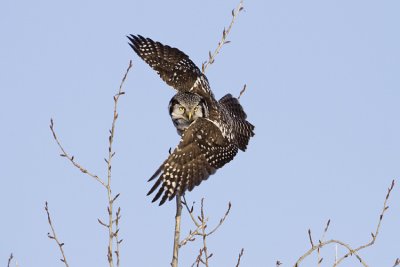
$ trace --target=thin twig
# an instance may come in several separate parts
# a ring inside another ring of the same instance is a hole
[[[107,182],[106,186],[108,199],[108,219],[109,241],[107,254],[110,267],[114,267],[113,252],[113,241],[115,237],[117,244],[117,249],[116,253],[117,257],[117,264],[119,267],[119,251],[118,238],[117,234],[119,230],[118,225],[115,233],[113,227],[113,206],[114,200],[120,195],[118,194],[114,197],[112,194],[111,186],[112,168],[112,160],[115,155],[115,152],[113,152],[113,143],[115,132],[115,128],[116,122],[118,118],[118,114],[117,110],[119,97],[126,93],[122,91],[123,85],[132,66],[132,61],[130,61],[124,76],[123,77],[119,87],[118,93],[113,97],[114,100],[113,117],[110,133],[108,140],[109,141],[108,156],[108,160],[106,160],[107,166]],[[118,218],[120,210],[119,209],[117,216]]]
[[[85,168],[74,160],[74,156],[70,156],[65,150],[61,144],[55,132],[54,127],[54,122],[52,118],[50,121],[50,128],[54,138],[57,144],[62,152],[60,155],[61,157],[65,157],[66,158],[77,168],[83,173],[88,175],[93,178],[106,188],[106,185],[97,175],[93,174],[90,172]]]
[[[311,247],[314,247],[314,245],[311,234],[311,230],[310,229],[308,230],[309,240],[311,244]]]
[[[238,97],[238,101],[239,100],[246,90],[247,86],[248,85],[244,84],[243,88],[240,92]]]
[[[320,240],[319,239],[319,243],[323,242],[325,238],[325,236],[328,230],[330,223],[330,218],[327,222],[327,223],[322,236]],[[320,251],[322,249],[318,248],[317,251],[317,261],[318,267],[320,267],[320,266],[322,262],[323,258],[321,258]]]
[[[336,264],[337,263],[338,255],[338,246],[339,245],[335,244],[335,259],[334,263]]]
[[[195,262],[190,266],[193,267],[196,265],[196,267],[199,267],[200,263],[201,263],[205,264],[204,263],[202,259],[202,254],[203,252],[201,248],[199,251],[198,257],[197,255]]]
[[[244,252],[244,248],[242,248],[240,254],[239,252],[238,260],[236,266],[237,267],[239,267],[241,259],[242,255],[243,257]]]
[[[329,244],[335,243],[344,247],[349,251],[350,251],[356,256],[358,260],[362,263],[364,262],[360,256],[355,251],[351,246],[341,241],[332,239],[314,246],[311,248],[304,254],[298,259],[294,266],[296,267],[300,266],[299,264],[308,256],[313,252],[319,248],[323,247]],[[363,265],[366,266],[368,265]]]
[[[209,260],[213,255],[213,253],[209,253],[207,245],[207,237],[209,236],[219,229],[219,228],[224,222],[229,214],[231,207],[231,203],[229,202],[227,210],[224,215],[220,220],[217,226],[213,230],[206,232],[207,225],[208,221],[208,217],[206,217],[204,210],[204,197],[201,201],[200,216],[197,216],[197,220],[193,214],[193,207],[189,208],[187,204],[185,197],[184,200],[184,204],[188,211],[193,221],[196,226],[196,230],[190,232],[187,238],[182,241],[182,245],[186,244],[189,241],[194,241],[194,236],[198,235],[202,237],[203,248],[201,248],[194,264],[197,264],[197,266],[201,263],[208,267],[209,265]]]
[[[207,236],[208,236],[214,233],[223,223],[229,214],[231,207],[231,202],[228,203],[228,208],[223,217],[222,219],[221,217],[219,224],[212,230],[208,233],[207,232]]]
[[[7,267],[10,267],[10,264],[13,258],[13,254],[11,253],[9,257]]]
[[[304,254],[297,260],[294,266],[298,267],[301,262],[314,251],[319,249],[327,245],[332,244],[336,244],[344,247],[347,249],[348,253],[347,253],[337,261],[335,259],[334,267],[338,266],[344,259],[354,254],[359,261],[364,267],[369,267],[357,252],[368,247],[374,244],[379,233],[380,227],[381,227],[381,223],[385,213],[388,209],[387,202],[390,196],[391,192],[395,185],[395,181],[393,180],[388,190],[384,203],[382,210],[380,214],[378,223],[376,228],[375,233],[371,233],[372,239],[370,242],[355,249],[354,249],[349,245],[341,241],[333,239],[323,242],[322,241],[318,245],[314,245]],[[329,220],[328,222],[325,231],[327,231],[329,224]]]
[[[181,197],[178,193],[176,196],[176,207],[175,226],[174,236],[173,255],[171,265],[173,267],[177,267],[178,265],[178,260],[180,240],[180,227],[181,223],[182,205]]]
[[[190,231],[187,237],[180,242],[179,247],[181,247],[185,245],[190,241],[194,241],[196,235],[202,235],[201,232],[201,230],[207,225],[205,224],[200,224],[194,231]]]
[[[241,0],[236,9],[232,10],[232,19],[230,24],[227,29],[224,28],[222,35],[222,37],[217,46],[217,47],[212,55],[210,50],[209,53],[209,57],[207,61],[202,64],[202,71],[204,74],[208,66],[214,63],[215,59],[215,58],[219,53],[221,49],[224,44],[227,44],[231,41],[227,41],[226,39],[229,34],[236,19],[238,15],[243,9],[243,0]]]
[[[113,148],[113,143],[115,132],[115,127],[118,116],[117,109],[119,97],[125,93],[122,90],[123,85],[132,66],[132,61],[130,61],[119,87],[117,94],[113,96],[114,103],[112,124],[109,132],[110,134],[108,140],[109,144],[108,151],[108,159],[105,159],[107,166],[107,183],[106,183],[96,175],[94,175],[74,160],[74,156],[70,156],[65,150],[61,144],[55,132],[53,119],[51,119],[50,128],[54,138],[59,147],[62,152],[61,156],[67,158],[77,169],[95,179],[107,190],[108,204],[107,208],[108,216],[108,222],[107,224],[98,219],[98,222],[102,225],[108,228],[108,239],[107,256],[110,267],[114,267],[113,250],[113,243],[115,238],[116,245],[116,249],[115,253],[117,258],[117,266],[119,267],[120,263],[120,245],[122,238],[120,241],[118,235],[119,231],[120,207],[116,213],[116,219],[113,218],[113,204],[120,194],[112,195],[111,184],[111,178],[112,160],[115,155]],[[116,226],[115,233],[113,228],[114,222]],[[50,216],[49,218],[49,222],[51,226]],[[48,237],[52,238],[54,235]],[[61,245],[60,248],[62,250]]]
[[[381,223],[385,213],[388,209],[387,202],[391,192],[394,187],[395,183],[395,182],[393,179],[392,182],[389,188],[388,189],[387,193],[383,206],[381,213],[379,217],[378,223],[375,232],[375,234],[371,233],[372,238],[370,242],[364,245],[362,245],[355,249],[354,252],[357,252],[368,247],[373,245],[374,244],[379,233],[380,227],[381,227]],[[342,260],[346,258],[352,254],[353,253],[349,252],[348,253],[341,257],[334,266],[335,267],[340,264]]]
[[[65,265],[66,267],[70,267],[69,266],[67,262],[67,258],[66,257],[63,249],[64,243],[61,243],[57,237],[55,230],[52,223],[51,218],[48,207],[48,204],[46,200],[45,205],[45,210],[47,214],[48,220],[48,222],[51,228],[52,234],[48,233],[48,237],[51,239],[55,240],[55,241],[57,244],[62,255],[62,259],[60,259]],[[12,253],[10,258],[12,259]],[[9,262],[10,264],[10,259]]]
[[[185,198],[185,195],[183,195],[183,199],[184,199],[183,203],[187,210],[193,222],[196,226],[198,229],[201,225],[201,223],[197,221],[193,214],[193,208],[194,202],[191,208],[189,208],[188,204],[187,206],[187,202]]]
[[[116,213],[116,219],[114,220],[115,222],[116,230],[114,235],[116,243],[116,249],[115,253],[117,258],[117,267],[121,266],[120,265],[120,252],[119,254],[120,248],[120,244],[122,243],[123,239],[120,240],[118,236],[119,230],[119,221],[121,217],[120,213],[121,211],[120,207],[118,207],[118,209]]]
[[[205,230],[206,226],[201,229],[201,233],[203,241],[203,247],[202,249],[204,253],[205,266],[208,267],[208,259],[212,256],[208,254],[207,241],[206,243],[207,234]],[[201,201],[201,211],[200,220],[203,225],[207,219],[206,220],[204,213],[204,198],[202,198]]]

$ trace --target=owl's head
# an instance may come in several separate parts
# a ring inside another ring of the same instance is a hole
[[[200,96],[196,94],[188,92],[179,92],[170,100],[169,107],[169,112],[172,120],[180,135],[190,124],[198,118],[203,117],[208,117],[208,108],[206,103],[204,99]]]

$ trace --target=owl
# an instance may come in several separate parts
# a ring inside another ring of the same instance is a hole
[[[178,133],[181,137],[180,142],[148,181],[156,180],[148,194],[149,195],[158,190],[152,201],[154,202],[161,198],[159,205],[165,204],[166,200],[171,200],[176,196],[181,196],[187,191],[191,191],[203,181],[233,159],[240,150],[245,151],[249,142],[250,138],[254,136],[254,126],[246,120],[247,116],[237,98],[228,93],[217,101],[211,89],[207,78],[185,53],[177,49],[138,35],[128,35],[129,44],[139,57],[158,73],[162,80],[174,88],[177,92],[170,101],[168,108],[172,121]]]

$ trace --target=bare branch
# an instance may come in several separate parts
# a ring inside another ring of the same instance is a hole
[[[114,267],[113,250],[114,239],[116,244],[116,251],[114,251],[117,259],[117,266],[120,267],[120,246],[122,239],[120,240],[118,235],[119,231],[119,221],[121,217],[119,207],[115,214],[116,218],[114,220],[113,207],[114,203],[121,194],[112,195],[111,185],[112,167],[112,160],[116,154],[113,150],[113,144],[115,133],[115,127],[118,116],[117,110],[119,97],[125,94],[122,90],[123,85],[132,66],[132,61],[130,61],[125,73],[120,84],[118,92],[113,97],[114,103],[113,114],[113,118],[110,131],[109,132],[110,134],[108,138],[108,158],[104,159],[107,165],[107,182],[105,182],[96,175],[89,172],[74,160],[74,156],[70,156],[65,150],[61,144],[54,130],[54,124],[53,119],[51,119],[50,126],[54,138],[62,152],[61,156],[66,158],[77,168],[82,172],[90,176],[100,183],[107,190],[108,204],[107,208],[108,218],[108,223],[103,222],[102,220],[98,219],[98,223],[108,228],[108,236],[107,257],[110,267]],[[53,235],[49,234],[49,238],[56,239],[53,227],[52,226],[49,213],[48,212],[49,223],[53,231]],[[56,240],[63,255],[62,245]],[[64,256],[63,262],[68,266]],[[47,206],[47,202],[46,205],[46,210],[48,213]],[[114,232],[114,222],[116,230]]]
[[[47,200],[45,203],[45,210],[47,214],[48,220],[48,222],[51,228],[52,234],[48,233],[48,237],[51,239],[55,240],[55,241],[57,244],[62,255],[62,259],[60,259],[65,265],[66,267],[70,267],[69,266],[67,262],[67,259],[64,252],[63,247],[64,243],[61,243],[57,237],[55,230],[52,223],[51,217],[49,212]],[[10,261],[12,258],[12,253],[10,257],[9,263],[10,265]]]
[[[185,197],[183,204],[184,204],[193,221],[197,228],[193,231],[190,231],[189,235],[181,242],[181,246],[185,245],[189,241],[194,241],[194,236],[202,236],[203,246],[199,251],[199,254],[196,259],[195,263],[191,266],[197,265],[197,266],[201,263],[206,266],[209,266],[209,260],[214,254],[208,252],[207,241],[207,237],[216,232],[219,228],[225,221],[229,213],[232,205],[229,201],[228,208],[224,215],[220,220],[217,226],[212,230],[206,233],[206,229],[208,226],[208,217],[206,217],[204,210],[204,197],[201,201],[200,208],[200,214],[196,219],[193,213],[193,207],[189,208],[187,204]]]
[[[239,252],[238,260],[236,266],[237,267],[239,267],[241,258],[243,256],[244,252],[244,248],[242,248],[240,254]]]
[[[103,222],[99,219],[98,218],[98,222],[102,225],[108,228],[109,226]]]
[[[223,223],[229,214],[231,207],[231,202],[228,203],[228,208],[223,217],[224,218],[221,218],[219,223],[213,230],[208,233],[207,232],[207,236],[208,236],[214,233]]]
[[[374,244],[379,233],[380,227],[381,227],[381,223],[383,219],[385,213],[388,209],[387,202],[390,196],[392,189],[394,188],[395,182],[393,179],[392,182],[389,188],[388,189],[387,194],[384,201],[383,207],[381,213],[379,217],[378,223],[375,232],[375,234],[372,234],[372,240],[368,243],[364,245],[360,246],[353,251],[356,252],[357,252],[368,247],[373,245]],[[335,263],[334,267],[340,264],[342,260],[343,260],[352,254],[350,250],[347,254],[346,254]],[[359,261],[364,264],[361,260]]]
[[[319,248],[321,248],[329,244],[335,243],[344,247],[349,251],[356,256],[361,263],[365,263],[364,262],[362,259],[353,248],[349,245],[341,241],[332,239],[330,240],[325,242],[319,243],[321,244],[316,245],[311,248],[304,254],[298,259],[294,266],[296,267],[300,266],[299,264],[308,256],[313,252]],[[368,265],[363,265],[366,266]]]
[[[178,259],[180,243],[179,241],[180,239],[180,227],[181,223],[182,205],[181,197],[178,193],[176,196],[176,207],[175,226],[174,239],[173,252],[173,256],[171,264],[172,267],[177,267],[178,265]]]
[[[115,253],[117,258],[117,267],[121,266],[120,265],[120,245],[122,241],[122,239],[120,240],[118,235],[119,231],[119,221],[121,217],[120,213],[121,211],[120,207],[118,207],[118,209],[116,213],[116,219],[114,220],[115,222],[116,230],[114,234],[114,236],[116,243],[116,249]],[[116,196],[113,200],[113,203],[116,198]],[[118,193],[117,197],[119,195]]]
[[[183,197],[184,201],[182,202],[186,208],[193,222],[196,226],[198,229],[201,225],[201,223],[197,221],[193,214],[193,208],[194,202],[191,208],[189,208],[188,204],[187,206],[187,202],[185,198],[185,195],[183,195]]]
[[[50,128],[54,138],[57,144],[62,152],[60,155],[61,157],[65,157],[66,158],[77,168],[83,173],[88,175],[93,178],[105,187],[106,187],[106,185],[97,175],[93,174],[74,160],[74,156],[70,156],[65,150],[61,144],[55,132],[54,127],[54,122],[52,118],[50,121]]]
[[[226,39],[229,34],[236,19],[238,15],[243,9],[243,0],[241,0],[236,9],[232,10],[232,19],[230,24],[228,28],[226,29],[224,28],[222,33],[222,37],[218,44],[216,49],[215,50],[211,55],[211,51],[209,52],[209,56],[207,61],[202,64],[202,71],[204,74],[208,66],[214,63],[215,59],[215,58],[219,53],[223,45],[227,44],[231,41],[227,41]]]
[[[322,236],[320,240],[319,241],[320,245],[325,239],[325,236],[328,230],[330,223],[330,218],[327,222],[327,223]],[[318,248],[317,251],[317,261],[318,267],[320,267],[320,265],[322,262],[323,258],[321,258],[320,252],[320,248]]]
[[[118,116],[117,110],[119,97],[125,94],[122,90],[123,85],[132,66],[132,61],[130,61],[125,73],[120,84],[119,89],[117,93],[113,98],[114,102],[113,114],[113,118],[110,133],[108,140],[109,142],[108,155],[108,159],[106,160],[107,166],[107,182],[106,186],[108,199],[108,223],[109,239],[107,253],[107,257],[109,262],[109,266],[112,267],[114,266],[113,253],[113,241],[115,237],[117,249],[115,253],[117,257],[117,266],[119,266],[120,262],[119,244],[118,233],[119,230],[118,225],[120,213],[120,209],[119,208],[116,214],[117,218],[115,221],[116,225],[116,232],[114,232],[113,227],[114,220],[113,217],[113,207],[114,201],[118,198],[119,194],[113,196],[111,188],[112,166],[112,160],[116,153],[113,150],[113,144],[115,132],[115,127]]]
[[[10,267],[10,264],[13,258],[13,254],[11,253],[9,257],[7,267]]]
[[[185,245],[190,241],[194,241],[196,235],[202,235],[201,232],[201,231],[206,225],[207,219],[206,222],[199,225],[194,231],[190,231],[187,237],[180,242],[179,246],[181,247]]]
[[[375,232],[371,234],[373,239],[368,243],[359,247],[354,249],[349,245],[341,241],[333,239],[324,242],[321,239],[318,245],[313,245],[310,233],[309,231],[310,241],[312,243],[312,247],[304,254],[297,260],[294,266],[298,267],[301,262],[314,251],[319,249],[327,245],[332,244],[336,244],[344,247],[349,251],[347,253],[334,263],[334,267],[338,266],[344,259],[352,255],[356,256],[356,257],[362,265],[366,267],[368,266],[358,253],[361,250],[373,245],[379,233],[380,227],[381,227],[381,223],[385,213],[388,209],[387,202],[390,196],[391,192],[395,185],[395,181],[393,180],[388,190],[378,222]],[[330,223],[330,219],[326,226],[324,231],[323,238],[328,229]],[[323,259],[319,259],[319,264],[321,260]],[[400,265],[400,263],[395,262]]]
[[[240,92],[238,97],[238,101],[239,100],[246,90],[247,85],[245,83],[243,87],[243,88]]]
[[[195,262],[190,266],[193,267],[196,265],[196,267],[199,267],[200,262],[201,263],[205,264],[204,263],[202,259],[202,249],[200,249],[199,252],[198,257],[197,255]]]
[[[211,256],[208,255],[208,251],[206,239],[207,238],[207,234],[205,230],[205,228],[208,226],[206,225],[201,229],[201,233],[203,240],[203,247],[202,249],[204,253],[204,261],[205,261],[204,265],[207,267],[209,266],[208,264],[208,260]],[[204,211],[204,198],[202,198],[201,201],[201,211],[200,220],[202,223],[203,224],[205,223],[207,219],[205,218]]]
[[[308,232],[309,240],[311,244],[311,247],[314,247],[314,245],[311,234],[311,230],[309,228]]]

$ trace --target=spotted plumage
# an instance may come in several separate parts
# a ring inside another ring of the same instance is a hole
[[[133,50],[151,67],[155,70],[166,83],[179,92],[170,100],[169,109],[172,120],[181,138],[178,145],[149,180],[156,180],[148,195],[158,190],[152,202],[161,198],[160,205],[178,195],[183,195],[186,191],[190,191],[234,158],[239,149],[245,152],[250,138],[254,135],[254,126],[246,120],[246,115],[237,98],[228,93],[217,102],[214,97],[206,77],[186,54],[176,48],[171,47],[141,36],[129,35],[128,39]]]

